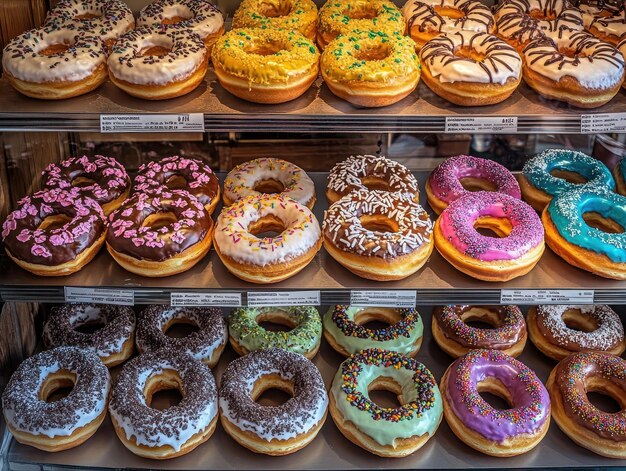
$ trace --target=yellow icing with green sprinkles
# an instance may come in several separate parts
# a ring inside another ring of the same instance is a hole
[[[374,30],[389,34],[404,34],[405,28],[405,21],[400,10],[390,0],[330,0],[320,10],[318,32],[325,36],[335,37],[340,34],[344,34],[356,30],[365,31]]]
[[[310,31],[315,31],[317,20],[318,11],[315,3],[311,0],[243,0],[233,16],[233,29],[240,28],[247,28],[278,29],[295,30],[305,35]],[[279,13],[279,16],[268,16],[266,12]]]

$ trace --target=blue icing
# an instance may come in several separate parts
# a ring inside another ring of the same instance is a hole
[[[608,233],[590,226],[583,220],[582,215],[588,212],[597,212],[605,218],[611,219],[626,229],[626,197],[600,188],[591,188],[587,187],[561,194],[553,199],[547,208],[550,216],[560,235],[567,241],[572,244],[597,253],[605,255],[612,261],[618,263],[626,263],[626,232],[615,234]]]
[[[523,174],[533,186],[550,195],[555,196],[565,191],[570,191],[585,186],[598,186],[615,190],[615,182],[608,168],[601,162],[581,152],[569,150],[550,149],[540,153],[526,163],[523,169]],[[550,172],[556,169],[569,171],[582,175],[587,181],[585,185],[575,184],[554,176]]]
[[[621,174],[621,175],[625,182],[626,180],[626,158],[623,158],[619,163],[619,171]]]

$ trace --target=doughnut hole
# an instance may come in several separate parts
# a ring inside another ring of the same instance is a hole
[[[141,57],[152,56],[162,57],[170,53],[172,49],[173,45],[172,39],[165,36],[160,36],[154,41],[145,45],[137,54],[137,57]]]
[[[589,376],[586,381],[586,391],[587,399],[593,407],[601,411],[607,413],[618,413],[626,410],[626,396],[624,392],[623,386],[610,380],[600,376]]]
[[[60,228],[71,221],[70,217],[64,214],[55,214],[47,217],[43,219],[41,223],[39,224],[37,229],[44,230],[52,230]]]
[[[599,213],[591,211],[589,212],[584,212],[582,217],[586,224],[601,231],[608,233],[616,234],[620,234],[624,232],[624,227],[617,222],[612,219],[605,217]]]
[[[249,54],[255,54],[263,56],[268,56],[273,55],[279,52],[288,50],[288,46],[285,45],[277,41],[271,41],[260,44],[256,42],[250,42],[246,43],[245,48],[245,52]]]
[[[74,20],[85,21],[89,21],[97,18],[101,18],[103,16],[101,11],[89,10],[88,11],[84,11],[79,14],[75,15],[73,18]]]
[[[49,403],[58,401],[68,396],[75,386],[77,378],[76,374],[67,370],[63,369],[48,375],[44,381],[39,391],[38,395],[41,400]]]
[[[165,182],[165,186],[171,190],[184,189],[184,190],[188,189],[189,185],[188,181],[184,177],[180,175],[171,175]]]
[[[511,393],[504,385],[501,381],[494,377],[487,377],[477,384],[477,390],[480,396],[489,404],[496,409],[503,410],[511,409],[515,407]]]
[[[399,226],[397,222],[383,215],[364,215],[359,218],[362,226],[367,230],[375,232],[391,232],[395,233],[399,231]]]
[[[49,57],[59,55],[59,56],[63,54],[70,48],[71,44],[60,43],[56,44],[53,44],[46,47],[39,51],[40,55],[48,56]]]
[[[162,18],[161,24],[165,25],[176,24],[186,21],[195,17],[194,13],[188,8],[180,4],[176,10],[177,15]]]
[[[493,183],[487,180],[482,178],[470,177],[463,177],[459,179],[459,180],[464,189],[471,192],[482,191],[490,191],[492,192],[497,190],[497,186]]]
[[[253,187],[254,190],[260,193],[267,194],[277,194],[281,193],[285,190],[285,186],[281,181],[273,179],[266,179],[264,180],[260,180],[256,182]]]
[[[368,5],[361,4],[357,7],[344,10],[343,15],[351,19],[375,19],[378,15],[378,11],[372,7]]]
[[[563,169],[554,169],[549,172],[553,176],[565,180],[570,183],[575,184],[582,184],[587,183],[588,180],[583,176],[575,172]]]
[[[481,329],[491,329],[500,327],[502,324],[502,320],[497,311],[485,307],[477,306],[473,306],[469,309],[459,315],[460,318],[463,322],[471,327]]]
[[[170,212],[159,212],[148,215],[140,226],[145,227],[149,227],[154,230],[157,230],[163,227],[176,222],[178,219],[174,213]]]
[[[255,221],[251,222],[247,228],[247,231],[258,238],[263,239],[272,239],[279,236],[286,228],[284,223],[281,219],[274,215],[267,215]]]
[[[401,386],[397,381],[390,377],[383,376],[379,376],[370,383],[368,387],[368,395],[371,401],[383,408],[396,408],[401,406],[407,402],[404,400]]]
[[[365,176],[360,179],[361,183],[370,191],[376,190],[385,191],[390,191],[390,187],[388,182],[381,178],[373,176]]]
[[[391,55],[391,49],[388,44],[383,44],[378,47],[362,48],[357,51],[354,55],[357,60],[368,61],[378,61],[383,60],[387,58]],[[371,179],[382,180],[376,177],[365,177],[360,180],[362,181],[365,179]]]
[[[276,2],[262,2],[259,7],[258,14],[265,17],[272,18],[276,18],[286,16],[290,14],[293,8],[293,4],[289,1],[280,0]]]
[[[504,238],[508,236],[512,230],[512,226],[509,220],[505,218],[485,217],[480,217],[474,222],[474,227],[481,235],[489,237],[500,238]]]
[[[86,187],[95,184],[95,180],[92,179],[84,175],[79,175],[72,179],[71,184],[74,187]]]
[[[572,330],[584,332],[588,333],[597,330],[598,326],[597,322],[590,316],[582,312],[578,309],[567,309],[562,315],[563,321],[568,328]]]
[[[354,320],[355,323],[362,326],[367,329],[372,330],[382,330],[401,321],[401,315],[397,310],[390,308],[373,308],[367,308],[360,311],[355,315]]]
[[[556,12],[555,12],[551,10],[546,11],[539,9],[534,9],[529,12],[529,16],[534,19],[539,20],[551,21],[556,19],[557,17]]]
[[[196,322],[190,319],[184,318],[176,318],[171,320],[165,325],[163,329],[163,333],[167,336],[171,338],[184,338],[188,337],[194,333],[199,331],[199,327]]]
[[[433,7],[435,11],[438,15],[452,19],[460,19],[466,16],[462,11],[458,9],[445,6],[439,6],[437,5]]]
[[[182,390],[182,380],[176,371],[169,369],[164,369],[162,373],[151,376],[146,382],[143,393],[145,398],[146,404],[153,409],[164,410],[179,404],[183,397]]]
[[[260,377],[255,383],[252,389],[251,394],[252,400],[263,406],[279,406],[285,403],[294,396],[294,386],[293,382],[286,380],[277,374],[267,374]]]
[[[295,328],[296,324],[286,311],[278,309],[274,311],[268,312],[264,312],[258,315],[255,320],[263,329],[274,332],[281,331],[287,332]]]
[[[74,326],[73,330],[87,335],[92,334],[103,328],[106,324],[102,321],[95,320],[87,322]]]
[[[473,48],[467,47],[458,48],[454,51],[454,55],[461,58],[469,59],[473,60],[477,62],[482,62],[487,56],[484,54],[480,53]]]

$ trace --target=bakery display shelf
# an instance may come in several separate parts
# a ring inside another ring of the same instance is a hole
[[[248,291],[289,290],[320,290],[322,304],[348,303],[351,290],[416,290],[418,303],[427,304],[454,303],[485,303],[500,304],[501,289],[535,290],[540,289],[561,289],[594,290],[595,303],[626,304],[626,281],[620,281],[605,279],[571,266],[547,249],[537,265],[528,275],[503,283],[493,283],[476,280],[456,270],[435,250],[423,268],[406,279],[392,282],[379,282],[362,279],[342,267],[322,249],[308,266],[298,274],[282,282],[271,285],[260,285],[244,282],[227,271],[214,250],[194,267],[181,274],[163,278],[149,278],[135,275],[123,269],[103,250],[79,272],[65,277],[39,277],[21,269],[5,255],[0,255],[0,300],[11,301],[63,302],[65,286],[118,288],[133,290],[136,304],[169,303],[171,292],[205,291],[242,293],[244,306]],[[309,174],[314,181],[317,195],[314,212],[320,223],[328,206],[324,193],[328,173],[316,172]],[[435,216],[427,203],[424,185],[429,172],[415,172],[421,191],[421,203],[429,212],[434,222]],[[225,174],[219,174],[221,182]],[[219,206],[214,216],[219,215]]]
[[[387,459],[374,456],[352,444],[340,433],[329,416],[317,437],[304,449],[294,454],[283,457],[273,457],[255,454],[236,444],[219,425],[210,440],[182,458],[159,462],[140,458],[126,450],[115,435],[108,417],[94,436],[84,444],[74,449],[57,453],[46,453],[12,441],[7,454],[8,469],[14,471],[73,469],[139,469],[152,468],[174,470],[216,470],[229,469],[274,471],[279,470],[456,469],[476,468],[480,469],[527,468],[541,469],[554,468],[570,469],[613,468],[626,467],[626,460],[615,460],[598,456],[575,444],[552,421],[548,433],[538,446],[527,454],[511,458],[497,458],[484,455],[465,445],[453,434],[444,419],[434,437],[421,449],[411,456],[400,459]],[[445,354],[432,339],[430,308],[418,307],[424,322],[424,339],[422,347],[416,358],[431,370],[438,382],[453,359]],[[329,347],[323,338],[320,351],[313,361],[320,370],[328,388],[343,358]],[[544,383],[556,363],[541,354],[529,341],[519,359],[536,372]],[[229,361],[237,355],[228,346],[214,372],[218,380]]]
[[[131,97],[108,82],[89,94],[61,101],[45,101],[28,98],[15,91],[5,79],[0,79],[0,131],[77,131],[100,132],[100,114],[142,114],[161,113],[172,114],[203,113],[206,131],[223,132],[423,132],[433,133],[446,131],[446,117],[518,117],[517,133],[566,133],[575,134],[581,132],[581,114],[620,113],[626,111],[626,93],[622,90],[606,106],[593,110],[582,110],[557,102],[543,99],[524,84],[508,99],[499,104],[485,107],[462,107],[454,105],[433,94],[424,84],[420,84],[417,91],[397,104],[379,109],[358,109],[333,95],[320,78],[303,96],[291,102],[278,105],[262,105],[246,102],[231,95],[221,87],[211,70],[201,86],[186,96],[170,100],[153,102]]]

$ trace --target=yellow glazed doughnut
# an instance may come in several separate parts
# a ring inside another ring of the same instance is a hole
[[[312,0],[243,0],[234,15],[232,29],[245,28],[282,29],[296,31],[313,41],[316,37],[318,8]]]

